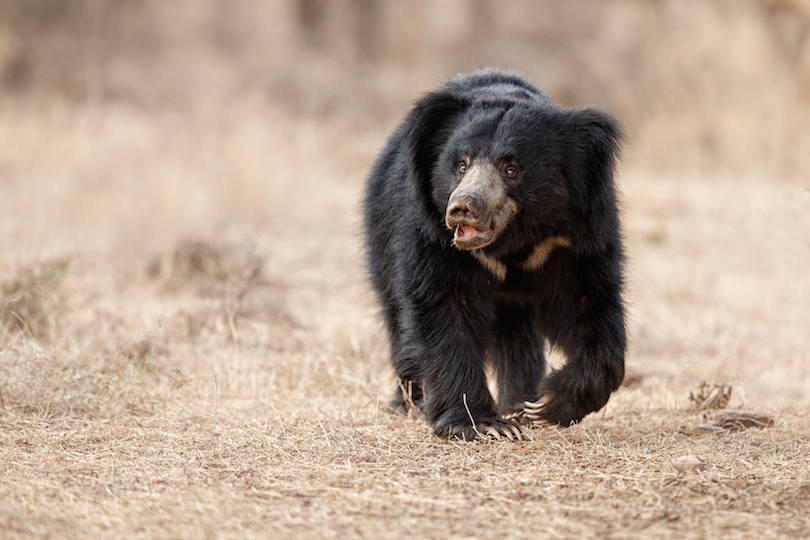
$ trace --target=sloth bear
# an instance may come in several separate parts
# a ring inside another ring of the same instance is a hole
[[[619,127],[611,117],[594,109],[564,110],[519,74],[491,69],[456,76],[419,100],[391,136],[374,164],[367,183],[364,205],[364,223],[369,272],[381,305],[390,340],[392,361],[400,383],[392,405],[399,412],[414,406],[423,412],[438,436],[473,439],[477,436],[521,439],[520,423],[571,425],[604,406],[623,379],[626,341],[623,302],[623,251],[613,173],[619,145]],[[544,347],[546,340],[567,355],[565,366],[546,375]],[[496,375],[497,402],[486,384],[488,367]]]

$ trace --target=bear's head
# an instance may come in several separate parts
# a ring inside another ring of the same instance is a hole
[[[432,237],[445,241],[450,238],[457,248],[465,250],[485,249],[491,255],[516,253],[552,236],[566,236],[575,250],[589,251],[601,249],[609,240],[603,230],[606,219],[616,219],[613,168],[618,150],[619,130],[612,117],[595,110],[565,110],[549,101],[518,94],[497,96],[487,99],[471,99],[449,93],[437,92],[426,96],[415,107],[408,140],[418,193]]]

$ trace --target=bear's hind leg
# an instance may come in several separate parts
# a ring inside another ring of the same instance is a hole
[[[408,416],[413,412],[423,412],[424,404],[424,395],[422,385],[414,380],[401,378],[390,403],[390,406],[393,412],[401,415]]]
[[[399,379],[390,405],[394,412],[399,414],[408,415],[414,411],[423,412],[424,406],[424,394],[419,364],[418,360],[413,353],[409,354],[400,344],[408,340],[407,336],[399,336],[392,332],[391,341],[391,356],[395,371]]]

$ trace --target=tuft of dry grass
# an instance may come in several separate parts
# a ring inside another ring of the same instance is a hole
[[[60,283],[70,263],[67,259],[61,259],[39,261],[35,264],[18,269],[15,276],[0,285],[0,298],[3,298],[3,304],[0,308],[0,331],[4,334],[10,332],[20,332],[32,338],[48,341],[54,337],[59,309],[64,300],[60,295]]]

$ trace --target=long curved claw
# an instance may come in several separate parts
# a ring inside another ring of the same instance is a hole
[[[518,425],[510,423],[502,423],[498,422],[493,424],[479,424],[476,431],[480,434],[496,440],[507,439],[511,441],[517,441],[524,440],[522,430]]]
[[[525,413],[521,408],[521,410],[510,413],[504,416],[505,419],[510,420],[518,425],[519,427],[531,424],[531,420],[527,418]]]
[[[549,427],[555,424],[545,419],[545,408],[550,401],[550,397],[546,396],[543,396],[535,402],[524,401],[524,408],[521,415],[527,420],[531,427]]]
[[[492,437],[497,440],[501,439],[501,433],[493,426],[489,426],[489,425],[484,427],[483,432],[485,434]]]
[[[532,402],[528,401],[524,401],[524,411],[527,412],[541,411],[550,401],[550,397],[546,396],[542,396],[537,400]]]
[[[510,440],[516,440],[514,434],[508,426],[500,426],[500,430],[503,436],[504,436]]]

